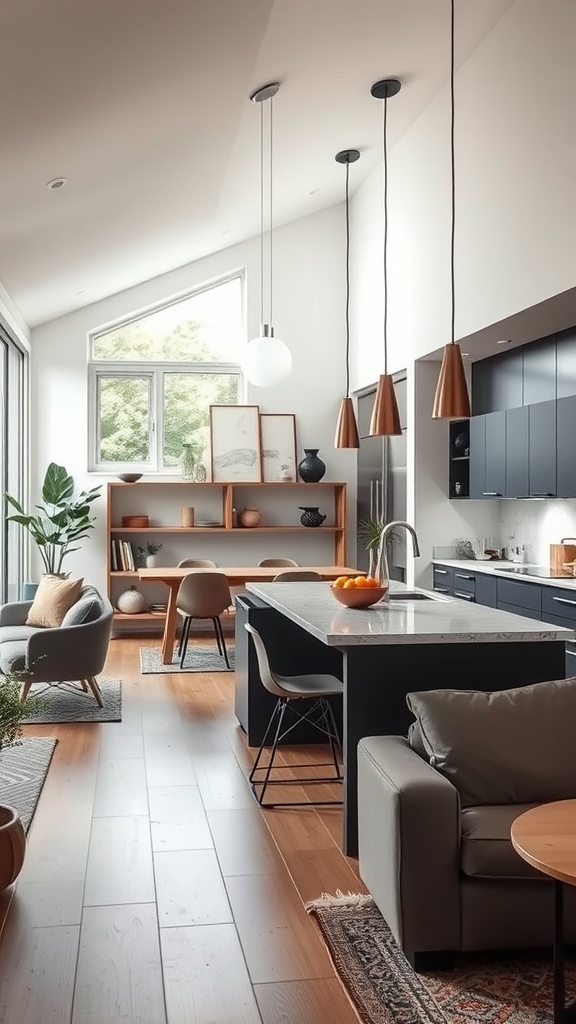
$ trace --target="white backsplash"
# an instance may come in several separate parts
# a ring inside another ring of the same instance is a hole
[[[526,560],[532,563],[547,566],[549,562],[549,544],[558,543],[564,537],[576,537],[576,499],[529,500],[515,499],[500,501],[500,545],[506,548],[525,545],[527,550]]]

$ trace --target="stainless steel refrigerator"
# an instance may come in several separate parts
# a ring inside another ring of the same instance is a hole
[[[407,447],[406,436],[406,378],[395,380],[395,386],[403,435],[388,438],[372,437],[368,434],[375,394],[375,386],[358,395],[358,422],[360,437],[360,446],[357,463],[357,521],[380,518],[390,521],[398,519],[405,520],[407,511],[406,470]],[[398,536],[393,538],[388,547],[390,578],[404,582],[406,577],[406,534],[403,530]],[[368,570],[369,555],[362,541],[357,537],[357,568]]]

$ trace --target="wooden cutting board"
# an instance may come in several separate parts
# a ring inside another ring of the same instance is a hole
[[[564,568],[565,563],[575,562],[576,558],[576,544],[550,544],[550,568],[553,570],[560,570]]]

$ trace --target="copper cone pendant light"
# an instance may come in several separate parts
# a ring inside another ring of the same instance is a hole
[[[450,85],[451,107],[451,343],[445,347],[433,407],[432,418],[468,418],[471,414],[470,402],[460,346],[455,342],[455,209],[455,195],[454,96],[454,80],[455,76],[454,65],[454,23],[455,1],[451,0],[451,21],[450,40],[451,52]]]
[[[384,226],[384,327],[383,331],[384,345],[384,372],[379,379],[369,430],[371,436],[393,436],[402,434],[399,414],[392,376],[387,371],[387,244],[388,222],[387,196],[388,182],[387,133],[387,99],[400,92],[401,84],[397,79],[385,79],[375,83],[371,89],[371,95],[383,101],[383,204]]]
[[[334,444],[334,448],[359,448],[360,444],[357,423],[353,403],[349,393],[350,370],[349,361],[350,340],[349,317],[350,293],[350,275],[349,271],[350,257],[349,200],[349,165],[359,159],[360,155],[359,150],[345,150],[336,154],[335,161],[346,165],[345,213],[346,217],[346,397],[342,399],[338,417]]]

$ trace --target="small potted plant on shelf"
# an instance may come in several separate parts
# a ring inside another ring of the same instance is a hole
[[[2,763],[2,752],[19,743],[22,732],[22,719],[41,711],[45,705],[44,699],[37,696],[29,696],[24,700],[20,700],[20,690],[22,683],[22,673],[15,672],[0,675],[0,767]],[[24,829],[17,808],[0,803],[0,891],[11,885],[19,875],[24,859],[26,840]]]
[[[153,542],[148,542],[143,546],[139,546],[137,550],[140,557],[144,558],[146,567],[149,568],[154,568],[157,563],[156,555],[161,549],[163,545]]]
[[[76,543],[85,538],[94,527],[96,518],[92,513],[91,504],[100,494],[101,484],[87,491],[82,491],[74,498],[75,481],[63,467],[51,462],[46,471],[42,487],[42,503],[35,506],[36,514],[26,513],[15,497],[5,493],[6,502],[17,512],[7,517],[7,521],[17,522],[26,529],[36,544],[46,574],[68,577],[62,570],[63,559],[78,548]]]

